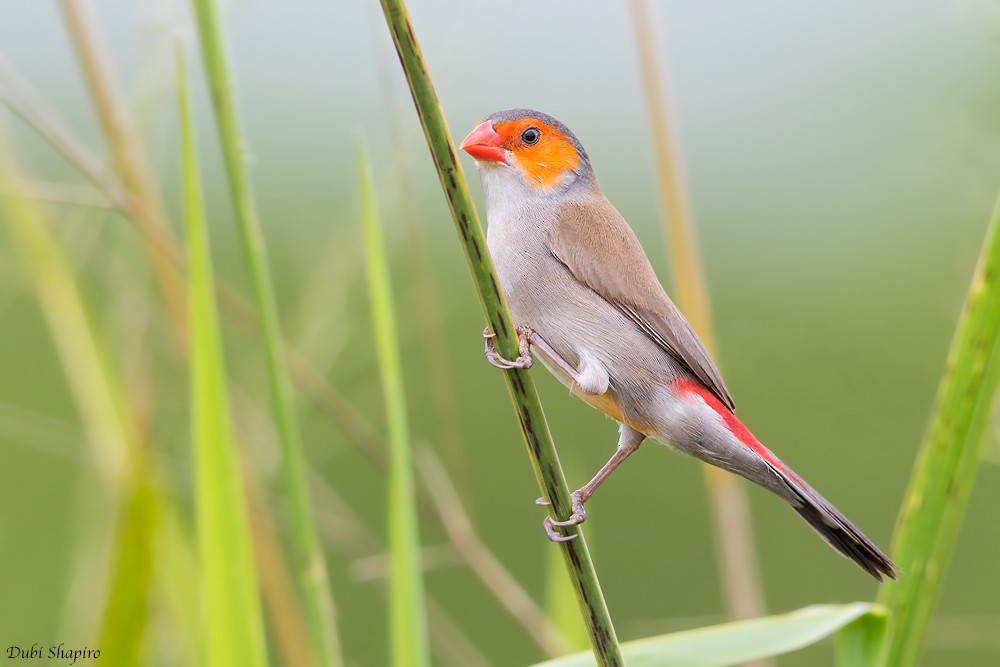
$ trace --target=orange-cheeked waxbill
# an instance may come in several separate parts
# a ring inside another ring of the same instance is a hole
[[[734,413],[734,402],[721,376],[693,329],[665,293],[633,231],[600,189],[586,151],[567,126],[545,114],[522,108],[493,113],[475,127],[460,146],[475,159],[485,197],[488,225],[487,244],[526,353],[513,362],[500,357],[487,341],[487,358],[501,368],[528,367],[534,355],[577,396],[620,423],[617,452],[587,485],[573,493],[573,514],[566,522],[546,518],[546,530],[553,541],[568,539],[557,528],[581,523],[586,516],[583,505],[609,474],[649,437],[708,463],[737,474],[774,493],[799,513],[831,546],[877,579],[895,576],[896,567],[886,555],[831,504],[758,441]]]

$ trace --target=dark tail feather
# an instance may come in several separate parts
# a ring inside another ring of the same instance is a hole
[[[791,501],[793,507],[826,542],[843,555],[856,563],[877,580],[881,582],[885,576],[896,580],[897,567],[880,549],[830,503],[793,472],[775,470],[786,483],[793,494]]]

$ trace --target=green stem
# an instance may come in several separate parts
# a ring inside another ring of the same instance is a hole
[[[934,414],[921,448],[897,524],[893,552],[902,572],[898,582],[886,582],[879,590],[879,602],[889,607],[890,621],[881,664],[896,667],[906,667],[916,663],[966,507],[979,462],[984,432],[990,417],[990,409],[1000,375],[1000,205],[998,200],[947,360],[945,373],[939,387]]]
[[[406,77],[437,170],[465,251],[485,316],[496,335],[495,342],[499,352],[510,359],[518,356],[517,336],[486,246],[481,225],[426,66],[403,0],[381,0],[381,5]],[[568,488],[531,375],[522,369],[503,372],[537,480],[556,517],[567,518],[571,512]],[[582,531],[576,526],[567,531],[576,538],[561,544],[588,630],[595,656],[599,665],[624,665],[619,644]]]
[[[272,280],[265,249],[264,237],[259,222],[244,161],[234,99],[216,3],[211,0],[193,0],[201,41],[203,58],[215,113],[215,117],[245,258],[251,278],[261,328],[274,417],[282,451],[283,475],[291,506],[291,511],[295,573],[303,592],[312,641],[321,665],[327,667],[342,664],[326,567],[315,531],[309,499],[301,436],[282,350],[282,340]]]
[[[389,272],[376,205],[371,173],[363,145],[359,144],[357,153],[369,294],[372,313],[372,328],[375,340],[389,434],[388,527],[390,566],[389,594],[392,665],[399,667],[424,667],[430,663],[426,635],[423,586],[413,472],[413,461],[393,296]]]
[[[246,504],[241,483],[240,464],[229,415],[229,393],[216,306],[212,264],[198,169],[192,116],[188,96],[184,63],[178,51],[178,93],[182,151],[182,181],[188,252],[188,295],[191,350],[190,396],[191,404],[191,436],[195,474],[195,498],[204,625],[204,655],[208,664],[229,667],[267,667],[268,660]]]

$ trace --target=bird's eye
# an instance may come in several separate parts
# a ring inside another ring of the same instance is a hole
[[[541,133],[539,129],[534,127],[530,127],[521,132],[521,141],[526,145],[533,145],[540,139]]]

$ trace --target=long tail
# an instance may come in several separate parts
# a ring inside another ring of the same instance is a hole
[[[840,553],[856,563],[877,580],[882,581],[883,577],[896,578],[896,566],[882,551],[829,502],[757,440],[749,430],[712,392],[699,382],[689,379],[674,384],[679,393],[698,396],[706,407],[722,418],[717,439],[708,430],[704,431],[700,442],[684,442],[672,439],[679,448],[709,463],[736,473],[770,490],[790,504],[824,540]]]
[[[823,539],[839,552],[856,563],[876,579],[881,582],[884,576],[896,579],[896,566],[881,550],[828,501],[808,484],[784,465],[781,470],[767,462],[792,493],[792,498],[787,498],[791,505]]]

